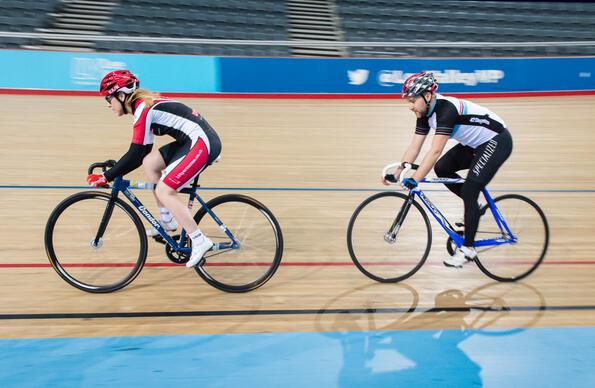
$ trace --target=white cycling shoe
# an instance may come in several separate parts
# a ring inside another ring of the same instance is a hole
[[[177,222],[173,217],[170,222],[165,222],[161,220],[159,220],[160,225],[164,228],[166,232],[171,232],[177,230],[178,226]],[[146,235],[149,237],[153,237],[159,235],[159,233],[155,227],[151,227],[146,229]]]
[[[445,266],[457,268],[462,268],[464,264],[474,260],[477,256],[475,249],[470,247],[463,246],[458,248],[452,256],[444,260],[443,262]]]
[[[207,237],[201,234],[202,239],[198,238],[192,238],[192,251],[190,259],[186,264],[186,267],[191,268],[197,265],[203,257],[205,253],[213,247],[214,243]],[[195,240],[201,240],[200,242],[196,242]]]

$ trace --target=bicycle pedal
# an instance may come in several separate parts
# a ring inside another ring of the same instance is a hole
[[[161,235],[155,235],[157,236],[153,236],[153,240],[158,243],[162,244],[166,244],[166,242]]]

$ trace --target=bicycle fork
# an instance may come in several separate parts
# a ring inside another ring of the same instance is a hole
[[[414,192],[410,191],[407,199],[399,211],[393,223],[386,234],[384,236],[385,241],[390,244],[395,244],[397,236],[407,215],[410,208],[413,202],[414,196]]]
[[[114,208],[117,195],[113,193],[108,201],[97,232],[95,238],[91,240],[90,245],[92,249],[98,249],[102,247],[103,243],[102,238],[106,230]]]

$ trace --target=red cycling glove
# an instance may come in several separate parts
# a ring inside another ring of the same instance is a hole
[[[92,186],[97,187],[101,187],[107,185],[107,180],[104,176],[103,174],[89,174],[86,179],[89,185]]]

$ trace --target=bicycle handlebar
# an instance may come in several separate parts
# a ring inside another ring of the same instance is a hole
[[[398,183],[403,180],[406,173],[410,170],[415,170],[419,168],[419,165],[407,162],[396,162],[398,163],[393,163],[385,166],[382,171],[382,177],[388,182],[394,183]],[[394,174],[387,172],[394,169],[399,166],[403,168],[403,169],[398,179]]]
[[[88,168],[88,174],[92,174],[95,169],[101,168],[104,173],[108,168],[112,168],[117,162],[114,160],[108,160],[104,162],[98,162],[91,164]],[[157,185],[153,183],[131,180],[130,179],[128,187],[131,188],[150,190],[154,190]],[[104,188],[108,188],[111,186],[108,184],[106,184],[100,187]]]
[[[95,169],[100,168],[102,169],[102,172],[104,172],[109,168],[113,167],[116,163],[116,161],[114,160],[108,160],[104,162],[98,162],[91,164],[88,168],[88,175],[92,174]]]

